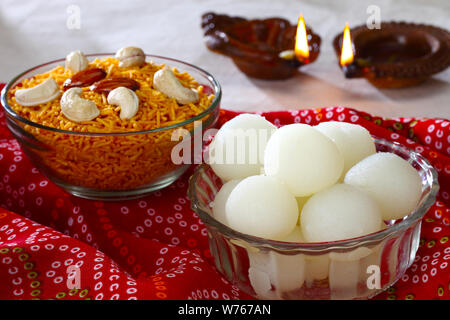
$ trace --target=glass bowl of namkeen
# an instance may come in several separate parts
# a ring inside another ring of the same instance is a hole
[[[194,150],[201,150],[204,132],[215,126],[219,115],[221,88],[216,79],[209,73],[195,66],[175,59],[145,54],[142,49],[135,47],[123,47],[115,53],[86,55],[79,51],[70,52],[65,58],[53,61],[31,68],[12,79],[3,89],[1,99],[6,115],[7,127],[19,142],[23,151],[33,163],[47,178],[73,195],[95,200],[121,200],[139,197],[169,185],[182,175],[195,160]]]

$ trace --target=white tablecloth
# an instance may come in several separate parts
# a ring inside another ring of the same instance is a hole
[[[200,0],[114,1],[82,0],[60,1],[36,0],[32,1],[0,0],[0,81],[4,82],[25,69],[50,60],[63,57],[72,50],[80,49],[86,53],[113,52],[124,46],[132,45],[141,47],[148,53],[172,57],[187,61],[207,70],[220,80],[223,90],[222,107],[235,110],[258,111],[310,108],[339,105],[350,107],[387,117],[405,116],[434,117],[450,118],[450,69],[437,75],[422,85],[414,88],[383,90],[376,89],[363,79],[345,80],[338,66],[331,42],[337,33],[341,32],[346,21],[352,26],[364,24],[368,18],[367,7],[374,4],[380,6],[382,20],[401,20],[431,24],[450,30],[450,2],[446,0],[434,0],[336,1],[314,0],[306,1],[284,0],[253,0],[249,1],[235,0],[222,1]],[[322,37],[321,54],[316,62],[303,68],[301,73],[292,79],[281,81],[262,81],[248,78],[237,69],[229,58],[210,52],[204,44],[200,23],[201,15],[208,11],[256,18],[275,16],[284,17],[295,23],[300,12],[304,14],[306,22]],[[80,28],[68,28],[67,24],[71,22],[78,9],[80,14]]]

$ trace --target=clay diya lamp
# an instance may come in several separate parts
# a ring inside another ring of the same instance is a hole
[[[202,26],[207,47],[214,52],[229,56],[240,70],[250,77],[270,80],[285,79],[291,77],[297,73],[300,66],[314,62],[319,54],[321,38],[305,25],[303,16],[300,16],[298,25],[292,25],[286,19],[278,18],[271,18],[260,20],[250,20],[240,17],[233,17],[211,13],[207,13],[202,16]]]
[[[349,29],[347,24],[343,33],[336,36],[333,42],[334,48],[340,64],[346,78],[357,78],[364,77],[377,88],[400,88],[418,85],[434,74],[445,70],[450,64],[450,33],[445,30],[428,25],[399,22],[386,22],[381,24],[381,29],[369,29],[364,25]]]

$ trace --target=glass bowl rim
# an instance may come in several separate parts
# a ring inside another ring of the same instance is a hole
[[[353,238],[341,240],[325,242],[302,243],[272,240],[246,234],[237,231],[223,224],[199,207],[200,200],[195,196],[195,182],[199,177],[204,168],[209,168],[208,164],[204,163],[196,167],[193,174],[189,179],[188,196],[191,202],[191,208],[200,218],[206,226],[212,226],[222,234],[233,239],[242,240],[249,244],[259,247],[267,247],[278,250],[294,250],[315,251],[356,248],[363,244],[369,243],[376,243],[385,239],[396,232],[403,231],[422,218],[436,200],[436,198],[439,188],[438,176],[436,171],[426,158],[407,147],[397,142],[392,142],[383,138],[373,137],[375,142],[384,146],[395,147],[411,155],[413,159],[417,159],[423,163],[426,167],[427,171],[431,174],[432,180],[429,193],[423,201],[421,205],[416,207],[412,212],[401,221],[397,223],[379,231],[365,235]]]
[[[5,110],[8,115],[21,122],[34,127],[50,131],[65,134],[81,136],[117,136],[145,134],[178,128],[194,122],[209,114],[219,106],[222,94],[221,86],[214,76],[205,70],[194,65],[177,59],[156,55],[146,54],[145,57],[152,59],[152,58],[171,61],[190,67],[201,73],[204,76],[213,84],[215,96],[209,107],[199,114],[193,117],[178,123],[163,127],[148,130],[124,132],[104,133],[82,132],[65,130],[51,127],[40,124],[27,119],[21,116],[14,111],[8,103],[7,98],[7,93],[18,79],[34,70],[51,64],[64,62],[65,58],[56,59],[30,68],[21,73],[8,82],[2,90],[0,100],[4,110]],[[86,54],[86,57],[101,57],[114,56],[116,53],[93,53],[89,54]]]

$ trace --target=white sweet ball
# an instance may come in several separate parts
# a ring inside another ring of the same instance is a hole
[[[253,114],[241,114],[225,123],[215,136],[210,145],[208,162],[216,174],[221,178],[226,181],[234,179],[242,179],[249,176],[261,174],[264,161],[264,151],[267,141],[276,129],[276,127],[262,116]]]
[[[213,215],[214,218],[220,222],[226,225],[228,225],[228,223],[226,219],[225,208],[226,202],[231,192],[234,188],[241,180],[230,180],[223,185],[219,191],[215,196],[213,205],[212,209]]]
[[[264,157],[264,170],[266,175],[276,177],[285,182],[292,193],[296,196],[307,196],[324,189],[334,184],[340,178],[344,165],[344,161],[342,156],[334,142],[319,131],[308,125],[304,124],[287,125],[279,129],[272,135],[267,144]]]
[[[342,240],[365,235],[380,230],[382,226],[382,221],[381,214],[376,202],[366,193],[362,190],[352,186],[343,184],[337,184],[329,188],[313,195],[307,202],[303,208],[301,215],[301,223],[302,233],[306,241],[311,242],[322,242]]]
[[[343,176],[354,165],[368,156],[376,153],[376,149],[375,144],[368,130],[359,125],[342,122],[331,121],[329,122],[323,122],[314,127],[318,130],[334,141],[344,158],[344,165]]]
[[[283,184],[275,178],[261,175],[246,178],[236,185],[230,194],[226,203],[226,218],[230,227],[240,232],[269,239],[275,239],[286,236],[293,230],[296,225],[298,214],[298,209],[296,199]]]
[[[297,225],[291,233],[286,236],[276,239],[274,239],[280,241],[289,242],[304,243],[305,241],[304,236],[303,238],[302,232],[300,226]]]
[[[422,191],[421,179],[418,173],[407,161],[392,153],[385,153],[381,152],[370,156],[358,163],[347,172],[344,181],[347,184],[361,188],[374,198],[380,208],[384,220],[400,219],[412,212],[417,205],[420,199]]]

